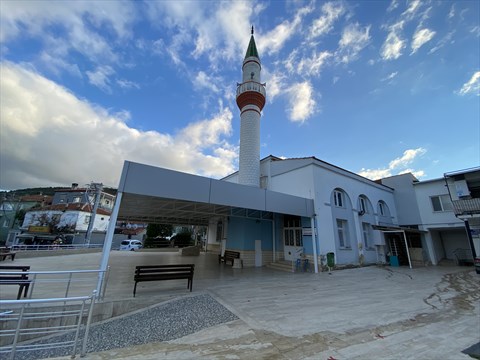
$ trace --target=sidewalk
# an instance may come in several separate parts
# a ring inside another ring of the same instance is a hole
[[[448,267],[407,268],[369,267],[322,273],[286,273],[264,268],[233,269],[227,265],[219,265],[212,254],[203,254],[198,257],[182,257],[177,254],[141,253],[125,253],[112,251],[111,256],[111,270],[106,299],[132,298],[133,267],[140,264],[178,262],[196,264],[192,295],[208,294],[237,316],[238,320],[210,327],[175,340],[87,354],[86,359],[291,359],[472,359],[460,351],[480,342],[480,278],[472,268]],[[138,285],[136,302],[160,302],[177,297],[191,296],[182,283],[164,281],[149,287]],[[33,270],[88,267],[97,265],[101,254],[89,254],[60,257],[27,259]]]

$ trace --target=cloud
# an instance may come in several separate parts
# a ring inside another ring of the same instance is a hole
[[[387,81],[391,80],[398,75],[398,70],[397,72],[393,72],[389,74],[389,75],[382,79],[380,80],[383,81]]]
[[[226,141],[231,134],[232,111],[219,104],[219,110],[212,118],[193,123],[173,134],[164,134],[154,131],[141,131],[129,127],[124,121],[130,116],[126,112],[114,114],[103,108],[80,99],[69,91],[29,69],[7,62],[1,62],[0,90],[2,95],[0,145],[0,188],[5,189],[39,186],[64,186],[73,182],[88,183],[93,180],[102,182],[110,186],[117,186],[124,159],[206,176],[221,177],[233,172],[236,159],[237,149]]]
[[[316,109],[316,102],[314,98],[314,89],[309,81],[303,81],[305,82],[293,84],[287,91],[289,99],[289,106],[287,110],[289,119],[293,122],[298,122],[302,123],[314,114]]]
[[[426,28],[422,29],[418,29],[413,36],[412,46],[412,50],[411,54],[413,54],[422,46],[433,38],[436,33],[435,31],[430,30]]]
[[[457,92],[460,95],[471,95],[469,94],[480,96],[480,71],[476,71],[472,76],[469,81],[464,84],[463,85],[461,89]]]
[[[308,5],[297,10],[294,16],[292,21],[285,20],[270,31],[263,35],[258,38],[258,42],[260,45],[260,50],[266,51],[269,55],[277,52],[281,50],[288,39],[289,39],[296,33],[298,28],[301,25],[303,17],[313,11],[314,9],[312,5]]]
[[[128,39],[132,37],[132,25],[138,15],[134,4],[126,1],[112,1],[90,2],[81,1],[67,2],[36,1],[32,2],[18,1],[7,1],[2,3],[2,10],[0,14],[0,42],[4,43],[14,41],[17,37],[26,35],[30,38],[37,39],[43,43],[46,52],[65,59],[72,51],[79,53],[96,64],[105,62],[112,63],[118,61],[118,56],[113,50],[113,39]],[[99,35],[100,28],[103,35]]]
[[[309,29],[308,39],[314,39],[319,37],[330,32],[333,28],[334,22],[338,19],[344,14],[346,10],[344,5],[340,2],[326,2],[322,7],[322,14],[319,18],[315,19]]]
[[[367,178],[374,180],[394,175],[399,174],[410,172],[414,173],[416,177],[420,177],[425,176],[424,170],[413,170],[406,167],[411,164],[419,157],[420,157],[426,153],[426,149],[420,147],[415,149],[409,149],[405,150],[402,156],[395,159],[389,162],[388,166],[384,168],[374,169],[368,169],[362,168],[358,174]]]
[[[403,20],[393,25],[389,28],[389,32],[381,50],[381,56],[383,60],[387,60],[398,59],[402,54],[402,49],[406,47],[405,41],[401,37],[400,33],[403,27]]]
[[[111,82],[109,78],[110,76],[116,74],[112,67],[108,66],[98,66],[95,71],[87,71],[86,73],[89,80],[89,83],[99,88],[103,91],[107,93],[111,93],[111,89],[110,84]]]
[[[360,24],[356,23],[354,24],[349,24],[343,31],[342,36],[339,42],[339,49],[336,56],[339,61],[343,63],[348,63],[356,59],[361,50],[368,45],[370,41],[370,37],[369,33],[370,29],[370,26],[367,26],[361,29]]]

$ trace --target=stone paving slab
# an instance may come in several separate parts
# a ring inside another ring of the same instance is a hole
[[[111,265],[112,271],[106,297],[131,299],[132,274],[135,265],[163,262],[196,262],[196,272],[193,286],[194,292],[206,292],[237,316],[238,320],[205,329],[201,331],[175,340],[125,348],[87,355],[86,359],[285,359],[428,359],[443,360],[470,359],[461,351],[480,341],[480,278],[472,268],[451,267],[401,268],[379,267],[375,266],[324,273],[286,273],[265,268],[232,269],[231,266],[219,265],[213,253],[194,258],[147,253],[126,254],[112,251]],[[166,300],[172,292],[179,296],[175,286],[163,281],[158,287],[142,290],[134,301],[157,298],[159,303]],[[95,261],[93,253],[89,259],[78,257],[66,259],[55,266],[91,266]],[[46,268],[48,264],[39,261],[35,266]]]

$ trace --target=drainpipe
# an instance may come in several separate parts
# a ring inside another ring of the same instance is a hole
[[[317,249],[316,245],[315,226],[315,215],[316,217],[315,213],[311,218],[311,223],[312,239],[313,251],[314,263],[314,267],[315,273],[318,273],[318,268]]]

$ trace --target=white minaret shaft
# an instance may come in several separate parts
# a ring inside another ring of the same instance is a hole
[[[240,110],[241,125],[240,130],[239,178],[238,183],[258,187],[260,180],[260,124],[261,112],[265,104],[266,97],[265,84],[261,84],[261,65],[253,35],[253,26],[248,48],[243,63],[242,71],[243,75],[242,83],[238,85],[236,102]]]

